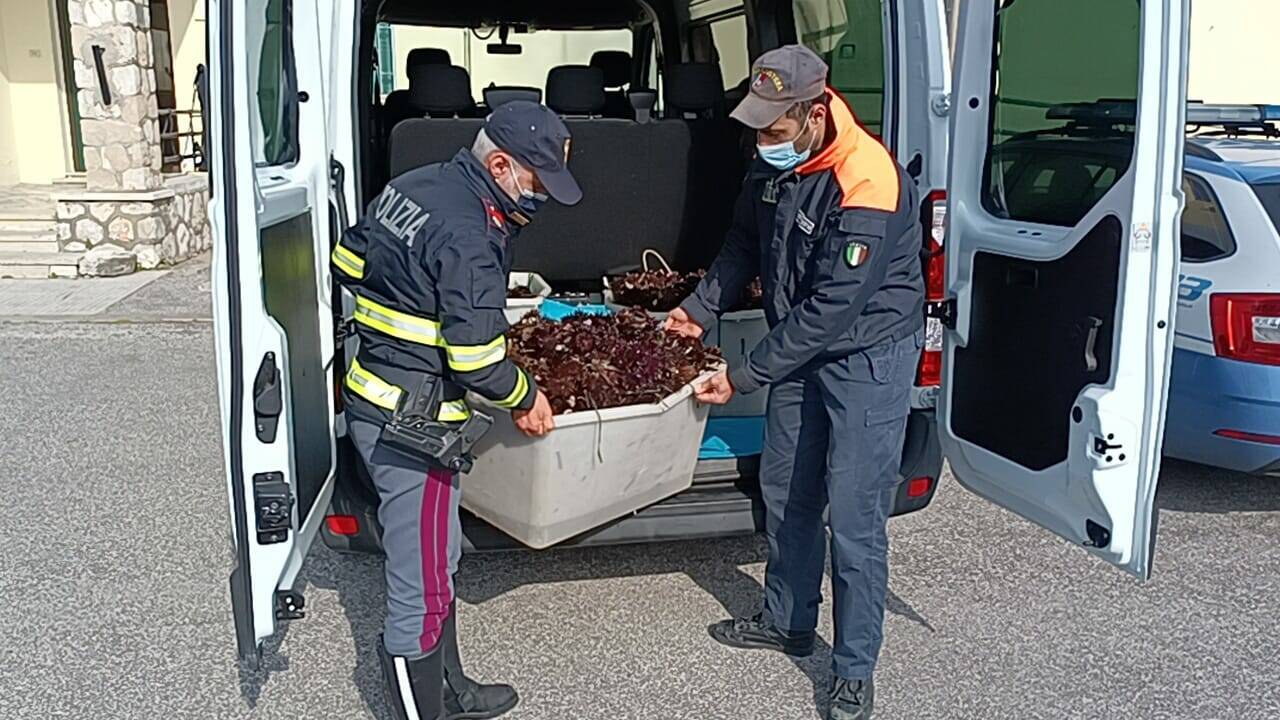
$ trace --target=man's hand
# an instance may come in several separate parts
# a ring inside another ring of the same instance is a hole
[[[701,384],[694,387],[696,399],[701,402],[714,405],[724,405],[731,400],[735,392],[726,371],[719,371]]]
[[[512,417],[517,428],[529,437],[542,437],[554,429],[554,415],[548,400],[542,391],[538,390],[533,407],[528,410],[512,410]]]
[[[678,307],[669,312],[664,322],[664,330],[688,337],[701,338],[704,333],[704,328],[692,319],[686,311]]]

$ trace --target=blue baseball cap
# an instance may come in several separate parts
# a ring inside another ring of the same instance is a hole
[[[487,117],[484,128],[486,135],[501,149],[511,155],[523,165],[534,172],[551,197],[565,205],[574,205],[582,199],[582,191],[567,167],[570,148],[570,133],[558,115],[544,105],[526,100],[513,100],[500,105]]]

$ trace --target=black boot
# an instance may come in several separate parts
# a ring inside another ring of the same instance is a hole
[[[804,657],[812,654],[816,636],[815,632],[788,633],[781,630],[765,619],[762,612],[754,616],[721,621],[709,627],[709,632],[714,639],[723,644],[737,648],[764,649],[779,651],[791,656]]]
[[[456,625],[455,606],[451,603],[449,614],[441,636],[440,647],[442,652],[445,683],[443,691],[444,720],[487,720],[507,713],[517,705],[519,698],[513,687],[505,684],[480,684],[466,677],[463,671],[456,636]]]
[[[870,720],[872,715],[874,696],[874,684],[872,679],[858,680],[843,679],[838,677],[834,679],[831,695],[831,704],[828,715],[828,720]]]
[[[388,705],[395,720],[407,720],[411,717],[420,720],[440,720],[442,716],[442,692],[443,678],[441,658],[442,653],[438,650],[423,658],[411,660],[403,657],[389,655],[382,639],[379,635],[378,650],[383,674]]]

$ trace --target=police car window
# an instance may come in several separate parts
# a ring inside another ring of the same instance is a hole
[[[1251,187],[1266,211],[1275,229],[1280,232],[1280,184],[1272,179],[1266,182],[1251,182]]]
[[[1222,258],[1233,253],[1236,246],[1234,238],[1222,208],[1215,194],[1205,180],[1185,173],[1182,187],[1186,200],[1181,223],[1181,252],[1183,261],[1200,262]]]
[[[257,71],[253,76],[256,80],[254,89],[257,105],[255,120],[258,141],[255,145],[255,160],[258,165],[278,165],[290,163],[297,158],[298,140],[296,77],[291,39],[291,0],[268,0],[262,13],[252,19],[250,33],[256,33],[258,52],[254,59]]]
[[[1127,170],[1132,156],[1134,135],[1133,120],[1138,84],[1140,2],[1133,0],[986,0],[996,3],[994,78],[983,203],[988,212],[1003,218],[1060,225],[1074,225]]]
[[[822,56],[830,68],[830,83],[852,107],[859,120],[877,137],[882,136],[884,107],[885,72],[884,55],[883,0],[793,0],[792,9],[798,41]]]

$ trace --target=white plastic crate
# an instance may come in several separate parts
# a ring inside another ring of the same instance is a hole
[[[475,466],[462,479],[462,507],[523,543],[537,549],[546,548],[690,488],[709,408],[694,400],[690,384],[658,402],[596,411],[580,411],[556,416],[556,428],[544,438],[528,438],[517,430],[508,413],[491,409],[496,424],[477,445]]]
[[[518,321],[529,312],[537,309],[552,291],[551,286],[538,273],[513,271],[509,273],[508,284],[508,289],[519,287],[527,287],[538,297],[532,298],[508,298],[504,311],[505,316],[509,324],[513,324]]]
[[[750,352],[769,332],[763,309],[753,309],[726,313],[720,317],[719,321],[708,334],[705,343],[719,345],[722,354],[729,367],[734,368],[742,366]],[[737,417],[760,416],[765,414],[768,392],[766,387],[749,394],[736,393],[729,403],[711,408],[711,417]]]

